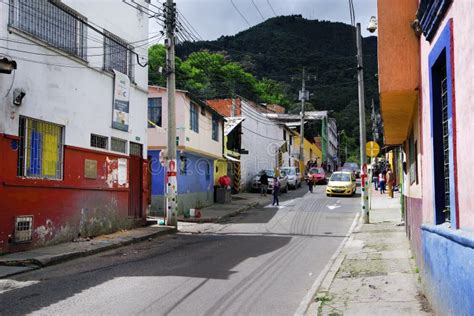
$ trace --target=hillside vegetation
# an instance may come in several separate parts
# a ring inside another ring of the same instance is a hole
[[[285,106],[290,113],[299,113],[298,92],[301,88],[302,70],[305,66],[307,77],[306,88],[312,93],[307,110],[330,110],[331,116],[337,119],[339,130],[344,131],[341,137],[343,150],[347,144],[349,155],[348,160],[357,159],[359,130],[358,121],[357,68],[355,42],[355,30],[351,26],[341,23],[305,19],[296,15],[273,18],[233,36],[224,36],[214,41],[186,42],[177,46],[177,87],[186,89],[203,98],[229,97],[234,93],[262,103],[277,103]],[[377,66],[377,37],[369,37],[363,39],[367,116],[367,130],[370,131],[370,106],[372,97],[378,105]],[[150,79],[152,83],[165,84],[164,77],[156,72],[159,66],[164,66],[165,47],[157,45],[150,48]],[[308,136],[316,136],[320,135],[320,123],[316,122],[309,125]]]

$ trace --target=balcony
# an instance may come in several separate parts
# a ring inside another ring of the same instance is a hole
[[[408,136],[411,123],[412,116],[418,104],[419,72],[419,48],[418,39],[410,25],[416,17],[418,6],[418,0],[400,0],[394,1],[378,0],[378,40],[379,86],[381,109],[384,125],[385,144],[393,145],[402,144]]]

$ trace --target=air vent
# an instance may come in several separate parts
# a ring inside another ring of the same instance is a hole
[[[15,228],[14,239],[16,243],[20,243],[31,242],[32,238],[33,216],[20,216],[15,218]]]

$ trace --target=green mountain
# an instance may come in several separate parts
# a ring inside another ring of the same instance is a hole
[[[301,88],[302,70],[304,66],[307,76],[306,88],[311,94],[307,110],[330,110],[332,117],[336,118],[339,130],[344,130],[343,142],[346,142],[350,153],[357,154],[357,141],[359,133],[358,115],[357,68],[355,40],[355,29],[350,25],[326,21],[308,20],[299,15],[275,17],[233,36],[223,36],[214,41],[186,42],[176,47],[177,55],[184,61],[193,53],[201,51],[216,52],[224,54],[228,60],[240,64],[245,71],[251,73],[258,80],[270,79],[279,83],[283,94],[288,112],[299,113],[298,92]],[[368,37],[363,39],[367,116],[367,130],[370,131],[370,106],[372,97],[378,105],[377,60],[377,37]],[[320,133],[319,123],[312,123],[309,129],[309,135],[316,136]],[[258,100],[258,94],[244,96],[262,102],[266,100]],[[236,93],[243,93],[236,89]]]

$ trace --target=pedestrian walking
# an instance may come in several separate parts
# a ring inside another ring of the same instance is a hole
[[[274,178],[273,185],[273,192],[272,190],[273,200],[272,205],[274,206],[276,203],[276,206],[279,206],[279,199],[280,185],[281,185],[279,180],[277,176]]]
[[[374,188],[377,192],[378,191],[379,183],[379,173],[378,171],[374,171],[373,175],[372,180],[374,184]]]
[[[261,194],[262,196],[266,196],[268,188],[268,177],[265,171],[263,171],[261,176],[260,177],[260,184]]]
[[[384,194],[385,193],[386,179],[386,171],[382,171],[384,172],[379,173],[379,182],[380,194]]]
[[[313,178],[309,173],[306,180],[307,182],[308,188],[310,193],[313,193],[313,184],[314,186],[313,179]]]
[[[395,197],[394,196],[393,190],[394,180],[393,172],[392,172],[390,167],[388,167],[387,170],[386,178],[387,190],[388,196],[391,198]]]

